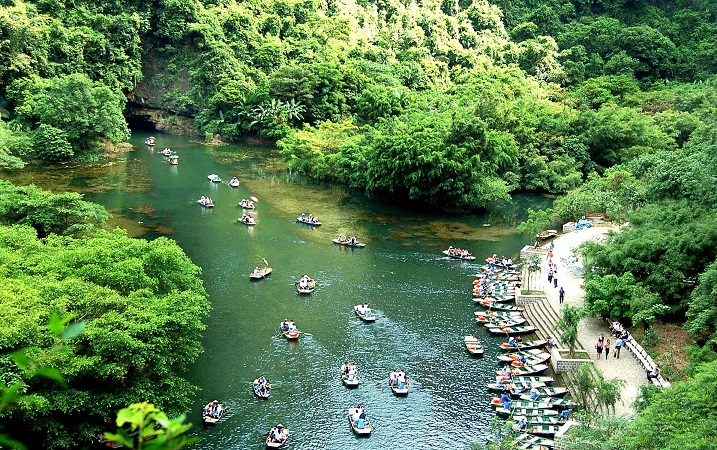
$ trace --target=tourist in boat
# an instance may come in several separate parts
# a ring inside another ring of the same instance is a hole
[[[537,399],[539,396],[539,394],[536,388],[532,388],[530,392],[530,396],[531,400],[537,400]]]
[[[500,400],[503,405],[504,408],[508,410],[510,410],[510,408],[511,402],[509,397],[506,393],[502,393],[504,394],[501,394]]]
[[[296,331],[296,326],[294,321],[293,320],[289,320],[287,324],[288,328],[287,331],[290,333],[292,333]]]
[[[281,324],[282,329],[283,331],[287,331],[289,330],[289,326],[288,323],[289,323],[288,319],[285,319]]]
[[[522,416],[518,422],[517,424],[519,432],[520,431],[526,431],[528,425],[527,418],[524,416]]]
[[[395,370],[391,372],[390,371],[389,380],[391,386],[395,386],[397,383],[398,372]]]
[[[270,431],[269,436],[273,442],[280,443],[285,441],[287,437],[288,437],[284,428],[282,424],[278,424]]]
[[[254,275],[259,275],[260,271],[260,270],[257,265],[257,268],[256,266],[253,272]]]
[[[221,406],[218,401],[219,400],[214,400],[210,402],[204,407],[204,410],[205,414],[211,417],[215,418],[219,418],[219,416],[221,412]]]
[[[515,341],[514,337],[510,336],[508,342],[509,346],[512,347],[517,347],[516,341]]]
[[[302,212],[301,216],[300,217],[301,221],[305,221],[306,219],[306,214]]]

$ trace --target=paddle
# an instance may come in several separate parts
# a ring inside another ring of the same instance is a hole
[[[309,336],[313,336],[313,334],[305,332],[298,331],[298,333],[303,334]]]

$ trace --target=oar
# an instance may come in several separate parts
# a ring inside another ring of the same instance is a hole
[[[299,331],[298,332],[298,333],[303,334],[309,336],[313,336],[313,334],[305,332]]]

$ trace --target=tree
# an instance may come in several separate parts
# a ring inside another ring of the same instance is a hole
[[[36,130],[32,134],[32,145],[38,157],[44,161],[53,162],[66,161],[70,159],[74,156],[74,152],[65,132],[48,124],[40,124]]]
[[[577,329],[580,321],[584,315],[584,311],[582,308],[571,306],[566,304],[561,307],[561,315],[555,326],[555,330],[561,332],[560,340],[567,345],[571,356],[573,354],[577,341],[578,335],[578,331]]]
[[[519,224],[517,228],[520,232],[528,234],[531,238],[538,235],[542,231],[550,228],[555,222],[555,218],[553,209],[534,210],[531,208],[527,209],[528,218]],[[539,247],[540,239],[536,239],[535,249]]]
[[[185,436],[191,427],[191,423],[184,423],[185,419],[184,414],[171,420],[160,410],[151,404],[144,402],[131,405],[119,411],[117,415],[116,424],[119,428],[116,433],[104,433],[105,438],[118,443],[131,450],[173,450],[182,448],[199,440],[198,436],[190,437]]]

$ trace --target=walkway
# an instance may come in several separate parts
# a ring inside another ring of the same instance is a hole
[[[565,291],[565,304],[576,306],[583,306],[585,292],[581,286],[583,281],[582,275],[583,269],[580,261],[575,261],[571,251],[585,241],[602,239],[612,227],[605,223],[591,228],[575,231],[558,236],[554,241],[553,261],[558,265],[558,287],[548,286],[547,275],[547,260],[543,261],[540,281],[533,281],[536,289],[544,289],[547,299],[556,312],[560,311],[558,292],[561,285]],[[627,349],[623,348],[619,360],[613,357],[613,347],[609,359],[605,358],[604,353],[599,361],[593,359],[596,365],[606,379],[613,379],[618,378],[624,380],[625,384],[622,390],[622,403],[616,404],[616,416],[631,415],[634,411],[632,406],[639,393],[639,386],[647,383],[645,372],[642,366]],[[609,337],[609,327],[598,318],[588,317],[581,320],[578,329],[578,341],[595,359],[596,355],[594,347],[598,337],[601,333]]]

